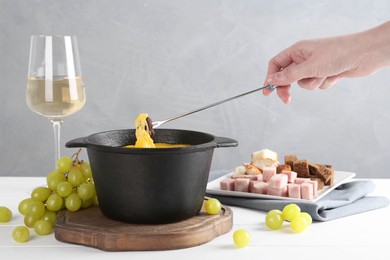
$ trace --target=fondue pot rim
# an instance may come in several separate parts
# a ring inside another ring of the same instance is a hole
[[[183,147],[161,148],[134,148],[122,147],[127,144],[125,144],[118,146],[113,146],[100,144],[92,139],[100,135],[113,134],[121,134],[125,133],[134,134],[135,129],[127,129],[109,130],[101,132],[94,133],[84,137],[80,137],[69,141],[64,145],[69,148],[84,147],[88,149],[98,150],[107,152],[124,154],[161,153],[180,152],[178,153],[191,152],[195,152],[217,148],[224,147],[234,147],[238,146],[238,142],[236,140],[229,138],[216,136],[203,132],[190,130],[178,129],[167,129],[162,128],[154,130],[157,136],[161,132],[178,132],[186,134],[202,135],[206,138],[210,139],[204,143],[196,144],[191,144],[188,146]]]

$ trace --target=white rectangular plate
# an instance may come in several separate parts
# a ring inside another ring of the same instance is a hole
[[[228,196],[242,197],[251,198],[274,199],[291,200],[303,200],[305,199],[300,199],[285,197],[270,195],[251,193],[247,192],[229,191],[220,189],[220,181],[224,179],[230,178],[233,174],[233,172],[227,174],[208,183],[207,186],[206,192],[209,194]],[[310,201],[314,202],[320,199],[333,190],[342,184],[346,182],[356,176],[356,174],[352,172],[339,171],[335,171],[334,176],[334,185],[330,186],[326,186],[320,191],[318,191],[316,196]]]

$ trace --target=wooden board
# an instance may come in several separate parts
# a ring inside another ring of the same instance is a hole
[[[197,216],[177,223],[157,225],[145,225],[124,223],[107,218],[101,212],[98,207],[94,207],[81,210],[77,212],[63,211],[58,213],[55,230],[55,236],[57,240],[68,243],[79,244],[96,248],[107,251],[137,251],[160,250],[168,250],[192,247],[206,243],[217,237],[230,231],[232,227],[232,210],[224,205],[219,215],[208,215],[203,208]]]

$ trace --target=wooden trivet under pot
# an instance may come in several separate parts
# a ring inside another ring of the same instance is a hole
[[[200,213],[196,216],[186,220],[170,224],[152,225],[130,224],[110,219],[104,216],[98,207],[93,207],[74,212],[64,210],[58,213],[55,229],[55,238],[60,241],[70,243],[83,245],[96,248],[107,251],[139,251],[168,250],[185,248],[197,246],[210,241],[216,237],[226,233],[230,231],[232,227],[232,210],[226,206],[222,206],[220,213],[216,215],[209,215],[205,212],[203,206]]]

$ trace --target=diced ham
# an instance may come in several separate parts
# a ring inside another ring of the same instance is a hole
[[[314,195],[313,186],[313,184],[308,182],[305,182],[300,185],[301,187],[301,198],[304,199],[310,200],[313,199]]]
[[[286,170],[283,171],[279,174],[286,174],[288,177],[288,183],[294,183],[296,178],[297,178],[297,173],[293,171],[284,171]]]
[[[234,179],[240,178],[244,178],[252,180],[258,180],[258,176],[256,175],[232,175],[231,178]]]
[[[267,194],[268,184],[268,183],[261,181],[251,181],[249,191],[252,193],[263,194]]]
[[[234,186],[234,190],[236,191],[245,192],[249,192],[249,187],[250,179],[248,178],[236,178],[235,181]]]
[[[296,198],[300,199],[301,197],[301,189],[300,184],[290,183],[287,184],[288,190],[288,197],[295,198]]]
[[[234,186],[235,180],[230,178],[231,179],[225,179],[220,181],[220,189],[223,190],[234,191]]]
[[[279,196],[287,197],[288,194],[287,185],[282,188],[275,188],[268,186],[267,193],[268,195]]]
[[[274,174],[269,181],[269,187],[280,189],[281,189],[287,186],[288,180],[288,176],[285,174]]]
[[[317,192],[318,188],[318,181],[316,180],[311,180],[309,181],[308,182],[308,183],[312,183],[313,185],[313,195],[315,196]]]
[[[247,192],[261,194],[266,194],[276,196],[291,197],[291,198],[311,200],[315,197],[320,186],[319,180],[302,177],[297,177],[297,172],[288,170],[284,170],[280,173],[276,174],[276,167],[264,167],[262,174],[251,175],[245,174],[235,174],[228,178],[220,181],[220,190]]]
[[[264,167],[263,170],[263,180],[264,182],[268,182],[272,177],[273,176],[276,174],[276,167]]]
[[[301,177],[297,177],[294,182],[294,183],[298,184],[302,184],[302,183],[310,181],[310,179],[308,178]]]

